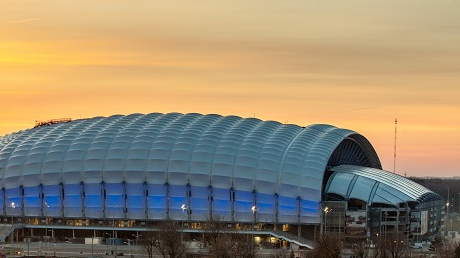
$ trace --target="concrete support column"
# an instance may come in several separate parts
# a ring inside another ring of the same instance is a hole
[[[313,236],[313,240],[316,241],[317,237],[317,227],[315,224],[314,229]]]

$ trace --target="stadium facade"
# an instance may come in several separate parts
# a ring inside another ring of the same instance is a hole
[[[246,224],[257,223],[259,229],[296,227],[299,236],[310,238],[324,229],[332,232],[345,233],[351,237],[371,237],[382,234],[382,230],[403,233],[408,237],[434,235],[442,225],[444,201],[439,195],[405,178],[383,170],[376,152],[368,140],[357,132],[328,125],[311,125],[306,127],[234,116],[168,113],[146,114],[119,115],[41,124],[35,128],[13,133],[0,138],[0,216],[5,224],[14,219],[29,226],[43,224],[44,218],[58,224],[88,226],[92,224],[106,225],[106,221],[120,222],[125,227],[140,228],[151,222],[169,219],[200,223],[217,214],[230,226],[237,229]],[[324,212],[326,206],[333,208],[329,214]]]

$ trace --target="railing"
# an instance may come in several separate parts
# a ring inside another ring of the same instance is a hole
[[[10,225],[6,224],[2,224],[4,225],[0,228],[0,243],[3,243],[8,236],[15,230],[23,227],[23,224],[15,224],[14,227]]]
[[[67,123],[72,121],[72,119],[70,118],[61,118],[59,119],[53,119],[45,121],[36,121],[34,128],[38,127],[47,126],[54,124],[61,123]]]

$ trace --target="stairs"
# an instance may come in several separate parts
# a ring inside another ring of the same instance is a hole
[[[314,245],[314,242],[306,239],[289,233],[284,231],[277,230],[273,230],[270,234],[271,235],[274,237],[276,237],[296,244],[300,246],[306,247],[312,249],[313,249]]]
[[[16,224],[13,226],[10,224],[0,224],[0,243],[4,243],[5,239],[15,230],[19,228],[21,228],[24,226],[21,224]]]

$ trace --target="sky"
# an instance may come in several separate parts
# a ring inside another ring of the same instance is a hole
[[[460,176],[460,0],[323,0],[253,0],[249,1],[221,0],[181,0],[173,1],[139,0],[127,1],[123,0],[0,0],[0,136],[33,127],[36,121],[63,118],[73,119],[136,113],[169,112],[233,115],[296,124],[302,126],[319,123],[350,129],[364,135],[374,146],[385,170],[408,176]],[[396,160],[394,156],[396,117],[398,121],[396,137]]]

